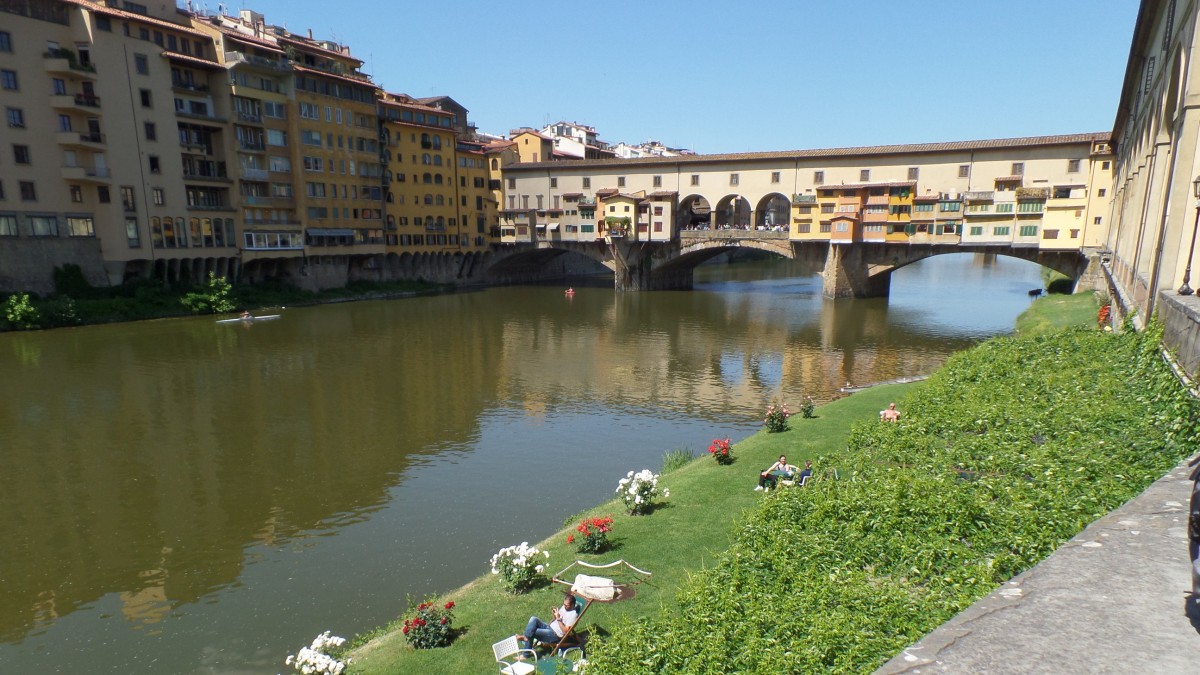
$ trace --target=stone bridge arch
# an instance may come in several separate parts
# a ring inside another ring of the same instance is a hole
[[[780,193],[768,193],[760,199],[755,209],[755,226],[769,228],[780,227],[787,228],[790,223],[791,201],[788,197]]]
[[[712,216],[712,206],[707,198],[699,194],[691,194],[681,200],[677,215],[677,231],[711,229],[713,225],[711,220]]]
[[[752,223],[752,211],[749,201],[743,196],[732,194],[723,197],[717,202],[713,224],[714,229],[749,229]]]

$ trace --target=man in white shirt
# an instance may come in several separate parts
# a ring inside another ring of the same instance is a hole
[[[562,608],[552,608],[554,619],[548,624],[536,616],[530,617],[523,635],[518,637],[523,638],[528,648],[532,649],[535,641],[539,641],[553,644],[558,642],[574,624],[578,620],[579,614],[574,595],[568,592],[565,596]]]

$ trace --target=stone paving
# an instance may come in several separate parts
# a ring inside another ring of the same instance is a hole
[[[1089,526],[1043,562],[1008,582],[885,664],[877,674],[959,673],[1019,674],[1111,673],[1196,674],[1200,672],[1200,608],[1191,596],[1191,577],[1187,535],[1188,506],[1191,490],[1186,461],[1128,503]]]

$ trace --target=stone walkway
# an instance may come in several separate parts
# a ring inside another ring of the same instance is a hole
[[[1038,565],[1011,580],[878,669],[879,674],[958,673],[1019,674],[1111,673],[1200,674],[1200,609],[1190,597],[1191,581],[1186,532],[1191,488],[1186,461],[1128,503],[1091,525]]]

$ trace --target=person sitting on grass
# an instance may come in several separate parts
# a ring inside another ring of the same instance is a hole
[[[557,643],[578,620],[579,612],[576,603],[576,599],[571,592],[566,592],[562,608],[552,608],[553,620],[548,624],[536,616],[531,616],[522,635],[517,636],[518,640],[524,640],[527,649],[533,649],[537,641],[553,644]]]
[[[897,422],[901,415],[901,413],[896,409],[896,405],[894,402],[889,404],[888,408],[880,412],[880,420],[886,422]]]
[[[780,477],[789,479],[795,474],[797,467],[787,464],[786,456],[781,455],[777,461],[764,471],[760,472],[759,483],[754,491],[765,490],[769,490],[776,487]]]

